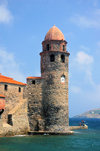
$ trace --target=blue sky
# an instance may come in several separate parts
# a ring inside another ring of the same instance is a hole
[[[42,50],[42,46],[41,44],[48,30],[55,24],[63,33],[68,44],[68,52],[70,52],[69,61],[69,116],[71,117],[75,115],[83,113],[86,111],[97,108],[100,108],[100,58],[100,1],[98,0],[0,0],[0,71],[2,75],[9,76],[17,80],[22,82],[26,82],[26,77],[31,76],[40,76],[40,56],[39,54]]]

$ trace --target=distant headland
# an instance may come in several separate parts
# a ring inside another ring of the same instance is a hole
[[[100,108],[98,109],[96,109],[90,110],[82,114],[77,115],[72,118],[100,118]]]

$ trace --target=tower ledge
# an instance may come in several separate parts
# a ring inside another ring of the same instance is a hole
[[[67,52],[59,51],[43,51],[45,52],[41,52],[40,55],[41,57],[41,54],[46,53],[53,53],[57,52],[62,53],[62,52],[66,54],[70,55],[70,53],[66,51]]]

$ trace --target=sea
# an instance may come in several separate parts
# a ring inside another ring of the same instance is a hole
[[[88,118],[84,119],[78,118],[69,118],[69,125],[72,126],[78,126],[81,121],[84,120],[84,122],[87,126],[88,124],[88,129],[86,129],[74,130],[74,134],[72,135],[61,136],[55,135],[56,136],[48,135],[29,136],[27,135],[19,135],[12,137],[6,137],[0,138],[0,151],[75,151],[100,151],[100,119],[94,119]]]

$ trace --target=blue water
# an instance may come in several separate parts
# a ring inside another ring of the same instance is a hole
[[[89,128],[86,130],[76,130],[74,131],[74,135],[60,136],[43,136],[27,136],[21,137],[23,136],[10,137],[6,137],[0,138],[0,151],[75,151],[100,151],[100,119],[83,119],[85,120],[85,124],[87,124]],[[73,125],[77,126],[82,119],[78,119],[70,118],[69,122],[71,127],[71,125]]]

